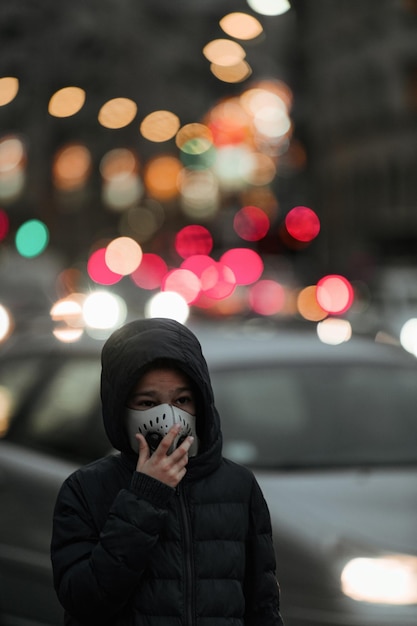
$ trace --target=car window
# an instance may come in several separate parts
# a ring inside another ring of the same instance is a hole
[[[50,356],[45,359],[30,358],[11,360],[0,372],[0,415],[3,407],[3,434],[12,440],[27,446],[46,451],[56,456],[84,463],[106,454],[110,448],[102,423],[99,391],[100,377],[100,364],[98,359],[80,355],[65,359]]]
[[[0,436],[6,435],[12,425],[13,419],[17,415],[20,403],[27,395],[35,380],[38,378],[38,373],[42,367],[42,362],[40,358],[26,358],[21,360],[11,360],[2,366],[0,373]]]
[[[364,465],[417,462],[417,422],[416,418],[417,396],[416,371],[404,368],[354,366],[274,367],[213,372],[212,377],[217,407],[221,413],[225,455],[237,461],[263,467],[292,466]]]
[[[28,435],[37,438],[44,438],[55,431],[61,431],[79,430],[80,425],[97,405],[99,396],[99,388],[100,372],[90,360],[72,359],[62,365],[44,388],[44,392],[38,396],[36,401],[32,408],[32,418],[28,426]]]

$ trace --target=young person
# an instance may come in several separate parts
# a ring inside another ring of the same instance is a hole
[[[101,395],[104,424],[111,445],[121,453],[107,456],[79,469],[64,482],[57,499],[54,515],[51,553],[56,593],[65,610],[65,625],[78,626],[282,626],[269,512],[258,484],[249,470],[222,457],[222,438],[219,416],[215,406],[209,373],[198,339],[186,326],[169,319],[148,319],[131,322],[113,333],[102,349]]]

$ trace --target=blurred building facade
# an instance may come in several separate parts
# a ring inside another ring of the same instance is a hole
[[[299,64],[298,91],[298,130],[308,150],[308,194],[311,203],[322,219],[321,247],[317,249],[321,265],[358,275],[378,266],[402,263],[417,263],[417,179],[415,172],[417,161],[417,2],[413,0],[363,0],[359,1],[343,0],[294,0],[298,21]]]

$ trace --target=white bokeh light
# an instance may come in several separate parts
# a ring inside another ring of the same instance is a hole
[[[159,317],[173,319],[181,323],[185,323],[189,316],[189,307],[185,299],[179,293],[168,291],[157,293],[148,301],[145,307],[145,317],[150,318]]]
[[[4,340],[9,334],[11,330],[12,323],[10,315],[8,311],[4,306],[0,305],[0,341]]]
[[[125,321],[127,314],[127,309],[126,304],[123,299],[118,296],[105,291],[99,291],[90,294],[86,299],[83,306],[83,315],[86,325],[93,329],[112,329],[117,327]]]
[[[247,4],[256,12],[263,15],[268,15],[270,16],[283,14],[289,10],[291,6],[288,0],[247,0]]]
[[[350,340],[352,335],[352,328],[350,322],[344,319],[332,318],[328,318],[318,323],[317,328],[317,333],[320,340],[324,343],[331,345],[338,345]]]
[[[417,356],[417,318],[410,318],[402,327],[400,333],[400,342],[403,348],[415,356]]]

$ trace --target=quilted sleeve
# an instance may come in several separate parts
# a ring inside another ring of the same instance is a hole
[[[76,474],[68,479],[63,485],[58,496],[54,513],[51,552],[55,588],[59,599],[68,614],[85,624],[91,625],[113,623],[116,615],[121,614],[141,576],[146,564],[148,556],[158,540],[160,529],[165,520],[167,503],[174,493],[173,489],[143,474],[135,472],[129,489],[122,489],[115,498],[101,531],[95,527],[88,503]]]

